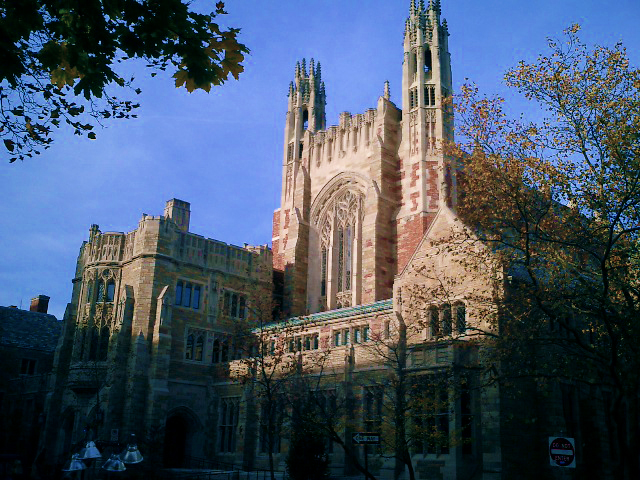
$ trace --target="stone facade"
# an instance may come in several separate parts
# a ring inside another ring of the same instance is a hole
[[[131,433],[147,436],[150,432],[163,430],[175,413],[188,421],[190,454],[201,457],[210,455],[208,433],[214,417],[212,384],[224,374],[224,366],[233,356],[233,333],[236,325],[259,314],[254,310],[263,298],[270,298],[272,290],[271,252],[266,246],[238,247],[188,233],[190,210],[188,202],[174,199],[168,202],[163,216],[143,215],[136,230],[126,233],[101,232],[96,224],[91,226],[88,241],[80,248],[72,299],[65,317],[66,332],[59,345],[56,359],[57,385],[50,399],[47,433],[53,448],[48,452],[54,459],[85,438],[89,429],[98,438],[122,441]],[[168,463],[177,461],[169,454]]]
[[[341,113],[338,126],[325,127],[325,88],[321,78],[320,64],[311,60],[308,68],[304,60],[296,65],[294,80],[290,85],[284,137],[281,206],[274,214],[273,245],[275,268],[285,271],[285,287],[288,297],[285,312],[290,315],[300,315],[376,301],[391,297],[395,275],[402,270],[439,209],[455,202],[455,170],[438,149],[439,141],[452,135],[451,117],[446,108],[442,108],[443,100],[451,94],[451,72],[446,21],[441,23],[439,6],[434,5],[428,9],[412,6],[404,34],[402,105],[398,107],[390,101],[388,83],[374,108],[360,114]]]
[[[515,401],[494,385],[482,387],[479,365],[483,352],[473,341],[479,331],[492,330],[494,296],[504,295],[505,279],[498,265],[471,271],[465,261],[473,244],[446,244],[446,240],[467,228],[456,215],[456,161],[443,155],[439,145],[452,136],[452,120],[446,100],[452,93],[447,23],[440,17],[440,1],[433,0],[427,8],[412,1],[403,39],[401,107],[391,102],[387,83],[375,107],[359,114],[341,113],[338,125],[326,127],[324,86],[319,62],[298,63],[289,91],[284,137],[281,203],[273,218],[272,247],[237,247],[189,233],[190,204],[176,199],[168,201],[163,216],[143,216],[137,228],[129,233],[103,233],[94,224],[79,253],[72,299],[65,315],[65,330],[57,349],[55,387],[50,396],[45,434],[50,462],[58,460],[88,435],[117,442],[133,432],[155,444],[164,466],[184,466],[189,456],[224,462],[248,469],[268,469],[268,448],[274,450],[275,469],[284,470],[288,439],[285,429],[278,432],[278,447],[264,445],[264,413],[256,381],[239,381],[257,354],[239,350],[238,326],[250,325],[266,361],[306,367],[312,379],[319,375],[318,359],[322,359],[320,390],[348,403],[339,433],[347,444],[353,432],[382,428],[383,410],[394,410],[387,400],[395,364],[388,359],[389,352],[404,347],[402,370],[433,405],[408,420],[414,432],[421,425],[440,436],[440,443],[413,438],[410,452],[417,479],[509,479],[520,468],[513,442],[523,441],[527,434],[503,408],[518,409]],[[371,470],[381,478],[397,478],[407,472],[396,464],[386,445],[369,458]],[[353,475],[355,465],[335,442],[328,446],[332,475]],[[564,424],[557,407],[558,392],[540,392],[527,386],[527,399],[537,392],[556,417],[548,426]],[[553,477],[547,465],[535,471]]]

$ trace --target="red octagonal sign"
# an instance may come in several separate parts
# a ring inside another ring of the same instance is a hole
[[[549,446],[550,464],[553,466],[575,468],[575,443],[573,438],[557,437],[549,437]]]

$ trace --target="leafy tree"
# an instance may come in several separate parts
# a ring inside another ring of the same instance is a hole
[[[464,163],[459,180],[463,194],[457,211],[481,242],[492,248],[475,251],[478,265],[485,264],[488,256],[501,262],[506,272],[503,294],[496,295],[500,314],[491,319],[494,328],[486,330],[495,347],[496,372],[501,376],[587,387],[609,431],[600,432],[600,439],[610,438],[610,449],[620,455],[600,467],[621,479],[639,478],[640,427],[638,395],[640,391],[640,321],[639,243],[640,213],[640,70],[631,67],[623,45],[589,48],[578,39],[578,25],[565,31],[565,41],[549,41],[550,52],[531,63],[522,62],[506,74],[506,83],[545,110],[547,117],[539,121],[513,120],[503,111],[503,99],[482,97],[474,86],[465,86],[456,105],[459,143],[447,146],[447,152]]]
[[[179,0],[4,0],[0,6],[0,133],[10,162],[30,157],[51,146],[53,129],[65,124],[70,125],[75,134],[95,139],[94,125],[108,118],[131,118],[139,104],[120,97],[122,87],[134,89],[133,79],[124,79],[115,66],[130,59],[142,59],[153,72],[152,77],[160,70],[173,69],[176,87],[184,86],[190,92],[196,89],[210,90],[211,86],[223,84],[231,74],[236,80],[244,68],[241,64],[248,49],[237,41],[238,29],[220,27],[214,20],[216,16],[225,13],[223,2],[217,2],[215,12],[203,14],[190,11],[190,2]]]
[[[329,478],[329,460],[326,450],[326,439],[323,431],[316,426],[321,421],[320,412],[311,398],[304,398],[297,406],[292,419],[289,449],[286,460],[288,476],[292,480],[325,480]]]

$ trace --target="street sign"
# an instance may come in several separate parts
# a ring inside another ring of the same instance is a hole
[[[549,444],[550,466],[557,466],[569,468],[575,468],[575,442],[573,438],[563,437],[549,437]]]
[[[352,440],[354,444],[365,445],[380,445],[380,434],[371,432],[358,432],[352,434]]]

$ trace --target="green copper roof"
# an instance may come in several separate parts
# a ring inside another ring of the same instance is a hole
[[[378,312],[392,309],[393,303],[392,299],[379,301],[369,304],[343,308],[329,311],[316,313],[304,316],[292,317],[279,322],[275,322],[265,325],[265,328],[271,328],[288,327],[309,324],[316,324],[325,321],[354,316]]]

